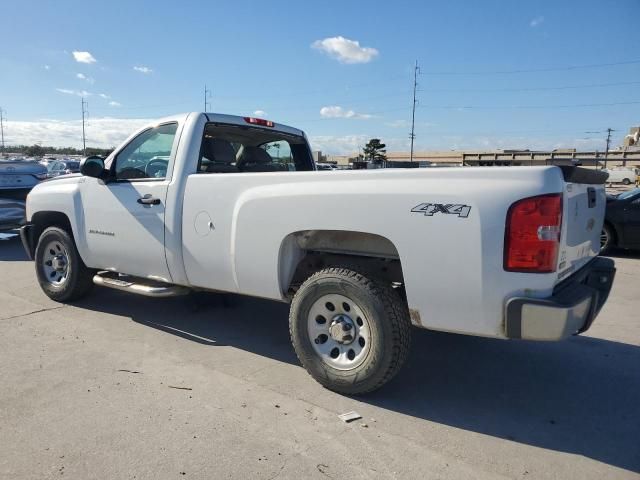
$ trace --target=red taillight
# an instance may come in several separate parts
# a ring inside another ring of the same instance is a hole
[[[550,194],[522,199],[512,204],[507,214],[505,237],[504,264],[504,269],[508,271],[539,273],[547,273],[556,271],[562,220],[562,194]]]
[[[263,119],[251,117],[244,117],[245,122],[256,125],[268,127],[274,127],[274,123],[271,121]]]

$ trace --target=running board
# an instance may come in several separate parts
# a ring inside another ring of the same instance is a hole
[[[93,277],[94,284],[136,294],[145,296],[158,298],[179,296],[188,294],[190,289],[186,287],[166,283],[142,278],[119,274],[114,272],[100,272]]]

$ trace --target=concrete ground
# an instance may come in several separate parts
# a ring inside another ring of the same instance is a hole
[[[288,339],[287,306],[255,299],[206,295],[193,299],[152,300],[103,289],[71,307],[50,302],[37,287],[31,262],[26,261],[17,238],[0,242],[0,478],[154,479],[175,478],[335,478],[520,478],[565,479],[640,478],[640,255],[621,255],[617,257],[618,276],[609,302],[588,334],[559,343],[510,342],[415,330],[411,358],[399,376],[380,392],[358,399],[336,395],[320,387],[300,368]],[[346,425],[336,415],[355,409],[363,419]]]

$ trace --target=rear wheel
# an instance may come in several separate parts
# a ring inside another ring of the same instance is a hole
[[[601,245],[600,254],[605,255],[610,252],[614,244],[614,233],[612,229],[609,224],[604,224],[602,230],[600,240]]]
[[[343,268],[328,268],[318,272],[305,281],[294,297],[290,313],[290,331],[293,344],[298,357],[311,376],[328,389],[345,394],[359,394],[369,392],[379,388],[395,376],[408,356],[410,341],[411,326],[407,307],[404,301],[397,292],[384,282],[367,277],[355,271]]]
[[[64,302],[79,299],[88,293],[93,286],[92,278],[95,272],[87,267],[79,256],[73,239],[69,233],[59,227],[49,227],[43,231],[39,238],[34,257],[36,272],[39,284],[46,295],[55,301]]]
[[[624,178],[622,182],[625,185],[629,185],[631,184],[631,180],[628,178]]]

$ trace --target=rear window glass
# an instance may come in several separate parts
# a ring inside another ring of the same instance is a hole
[[[201,150],[201,155],[198,167],[198,173],[241,173],[298,171],[313,170],[313,164],[307,142],[302,136],[290,135],[270,129],[250,126],[239,126],[211,123],[206,125]]]

